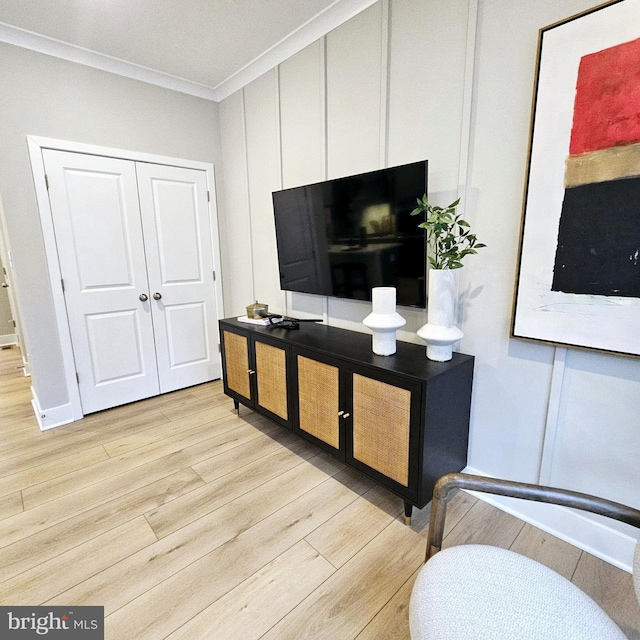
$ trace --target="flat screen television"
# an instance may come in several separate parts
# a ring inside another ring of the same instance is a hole
[[[418,198],[427,192],[427,160],[274,192],[273,198],[281,288],[288,291],[367,301],[371,301],[371,288],[381,286],[396,287],[396,301],[399,306],[426,308],[426,251],[424,230],[417,228],[422,219],[410,216]]]

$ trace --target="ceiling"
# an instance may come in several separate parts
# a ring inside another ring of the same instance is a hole
[[[255,67],[254,75],[261,72],[260,60],[270,68],[304,46],[371,4],[374,0],[1,0],[0,5],[0,40],[152,82],[154,77],[163,85],[204,97],[221,99],[250,79],[248,71]]]

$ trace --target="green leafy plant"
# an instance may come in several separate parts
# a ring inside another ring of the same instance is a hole
[[[462,260],[465,256],[477,253],[476,249],[487,246],[478,242],[475,234],[471,233],[469,223],[463,219],[457,209],[460,202],[460,198],[444,208],[429,203],[426,194],[421,198],[417,198],[417,207],[411,212],[412,216],[426,214],[426,220],[417,226],[426,230],[427,234],[428,260],[433,269],[457,269],[463,267]]]

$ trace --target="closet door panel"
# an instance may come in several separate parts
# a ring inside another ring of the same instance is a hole
[[[207,180],[205,171],[144,163],[137,163],[137,169],[140,203],[144,233],[152,312],[156,341],[156,351],[161,392],[166,392],[215,379],[221,377],[221,366],[217,351],[216,323],[217,317],[213,263],[213,249],[207,193]]]
[[[165,307],[165,315],[164,322],[166,329],[169,364],[169,368],[172,369],[192,363],[205,361],[210,355],[210,348],[207,329],[208,322],[205,305],[202,301],[189,304],[177,304]]]
[[[49,185],[49,196],[58,252],[82,406],[85,414],[154,395],[159,392],[150,304],[138,298],[149,293],[134,163],[130,161],[44,149],[43,153]]]
[[[199,206],[206,208],[198,199],[197,184],[193,182],[180,182],[173,179],[160,178],[155,174],[151,179],[153,191],[153,224],[150,231],[155,231],[155,238],[149,238],[152,243],[155,239],[155,247],[149,247],[157,250],[159,284],[163,286],[167,285],[199,282],[203,280],[202,232],[199,214]],[[170,173],[174,173],[175,169],[168,168]]]

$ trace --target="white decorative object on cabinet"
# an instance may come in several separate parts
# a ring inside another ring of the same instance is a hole
[[[453,325],[454,320],[456,287],[455,271],[448,269],[429,269],[427,323],[419,329],[417,335],[427,343],[426,356],[432,360],[442,362],[451,360],[453,351],[453,344],[462,338],[464,334],[459,328]]]
[[[373,332],[372,343],[372,351],[377,355],[387,356],[392,355],[396,352],[396,330],[406,324],[406,320],[396,312],[396,289],[392,287],[374,287],[372,291],[372,312],[362,322]]]

